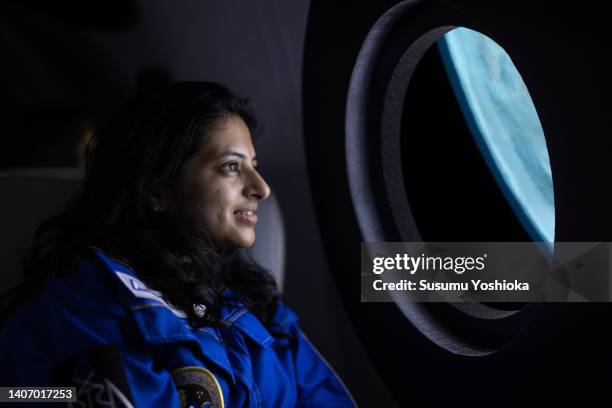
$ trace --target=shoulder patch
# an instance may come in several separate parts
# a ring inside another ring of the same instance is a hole
[[[201,407],[212,408],[224,408],[224,401],[222,391],[218,381],[212,372],[202,367],[190,366],[176,369],[171,373],[179,394],[181,408]]]
[[[160,292],[150,289],[140,280],[126,273],[114,270],[114,272],[122,282],[135,297],[156,300],[177,316],[184,318],[187,316],[182,312],[174,308],[163,299]]]
[[[115,273],[129,290],[131,291],[134,296],[142,298],[146,298],[156,300],[166,305],[166,303],[161,296],[162,295],[158,292],[148,288],[143,282],[136,278],[128,274],[118,271],[114,271]]]

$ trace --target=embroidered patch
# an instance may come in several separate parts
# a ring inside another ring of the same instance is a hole
[[[133,295],[140,298],[145,298],[155,300],[159,302],[177,316],[185,319],[186,314],[174,308],[163,299],[160,292],[148,288],[143,282],[136,278],[120,271],[114,271],[116,274]]]
[[[127,274],[119,271],[115,271],[116,274],[130,291],[131,291],[134,296],[142,298],[146,298],[156,300],[166,305],[166,303],[161,296],[159,292],[147,288],[145,284],[138,279]]]
[[[181,408],[203,407],[208,408],[224,408],[224,403],[222,391],[219,383],[214,375],[208,370],[201,367],[190,366],[175,370],[171,373],[179,393],[180,403]]]
[[[93,407],[100,408],[105,407],[134,408],[132,397],[124,366],[123,354],[118,348],[106,345],[99,345],[81,354],[69,357],[53,369],[53,377],[56,384],[76,387],[76,401],[68,405],[72,407]]]

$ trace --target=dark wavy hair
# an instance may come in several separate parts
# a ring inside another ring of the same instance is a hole
[[[88,152],[86,177],[81,192],[67,210],[47,220],[38,228],[31,248],[22,261],[26,279],[17,292],[17,300],[29,289],[39,288],[52,277],[77,272],[80,258],[91,255],[91,246],[98,247],[110,255],[131,265],[140,279],[152,288],[159,291],[167,301],[187,314],[190,324],[197,327],[226,325],[218,316],[225,290],[233,289],[262,322],[269,323],[273,317],[279,296],[274,279],[264,270],[239,254],[237,250],[223,252],[215,247],[209,236],[194,216],[187,214],[172,214],[168,211],[160,213],[152,209],[151,198],[159,189],[175,187],[179,180],[181,166],[206,140],[206,134],[232,115],[239,116],[253,133],[257,123],[245,99],[238,98],[222,85],[210,82],[180,82],[155,95],[134,99],[112,124],[95,137],[95,142]],[[193,304],[204,304],[208,312],[201,318],[193,310]]]

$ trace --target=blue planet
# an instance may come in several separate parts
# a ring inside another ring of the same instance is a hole
[[[466,28],[458,28],[449,32],[437,43],[449,78],[456,97],[477,144],[488,166],[515,213],[533,241],[554,243],[555,218],[552,176],[549,157],[543,130],[536,110],[523,79],[510,58],[503,48],[485,35]]]

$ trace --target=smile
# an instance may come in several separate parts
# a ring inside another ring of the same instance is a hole
[[[258,218],[254,211],[246,210],[238,210],[233,213],[237,216],[238,220],[249,225],[255,225],[258,219]]]

